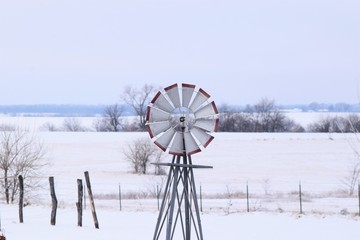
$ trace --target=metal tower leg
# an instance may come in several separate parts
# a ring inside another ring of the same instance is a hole
[[[158,240],[164,223],[166,216],[162,216],[164,215],[164,212],[167,215],[168,210],[165,211],[165,207],[167,200],[167,198],[170,192],[170,189],[172,181],[174,169],[174,167],[170,167],[164,193],[161,206],[159,213],[157,222],[154,235],[153,240]],[[172,161],[172,165],[173,163],[174,165],[176,156],[174,154]]]
[[[207,166],[192,165],[192,161],[190,156],[177,156],[173,158],[172,163],[166,164],[161,164],[170,167],[169,174],[166,184],[163,198],[156,226],[153,240],[165,239],[168,240],[176,239],[191,240],[193,229],[196,234],[194,239],[203,240],[203,234],[200,215],[200,211],[197,197],[195,180],[193,170],[193,168],[212,168]],[[163,235],[161,233],[166,223],[166,231]]]
[[[176,166],[175,165],[172,189],[171,197],[170,202],[170,207],[169,211],[168,222],[166,232],[166,240],[170,240],[172,236],[173,222],[173,215],[175,206],[175,202],[177,194],[178,176],[179,178],[180,167]],[[180,161],[180,156],[178,156],[177,159],[177,163],[181,162]]]
[[[193,194],[194,201],[194,205],[196,213],[197,220],[199,233],[200,235],[198,238],[198,239],[203,240],[202,223],[201,225],[200,211],[197,197],[196,188],[195,180],[193,172],[193,171],[192,167],[190,170],[191,180],[191,187]],[[192,160],[190,155],[189,158],[189,164],[192,165]]]

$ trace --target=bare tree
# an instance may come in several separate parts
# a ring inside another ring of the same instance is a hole
[[[4,190],[7,203],[13,202],[18,191],[19,187],[18,176],[22,175],[28,186],[35,186],[37,182],[37,178],[43,167],[47,165],[46,161],[44,160],[45,150],[42,144],[36,136],[28,131],[17,129],[13,131],[0,131],[0,173],[1,179],[0,183]]]
[[[313,132],[327,132],[348,133],[355,133],[359,132],[360,128],[360,119],[359,115],[355,114],[351,114],[345,117],[337,116],[330,117],[332,116],[324,116],[322,117],[316,121],[308,125],[308,131]]]
[[[17,128],[16,127],[10,124],[0,124],[0,131],[13,131]]]
[[[73,117],[69,118],[64,119],[63,123],[63,127],[64,131],[73,132],[82,132],[86,130],[82,125],[81,121],[77,118]]]
[[[155,166],[154,164],[155,170],[155,175],[165,175],[166,173],[164,169],[161,165],[158,164],[161,163],[163,155],[164,152],[156,148],[154,154],[153,153],[154,160]]]
[[[117,104],[113,104],[113,105],[106,106],[104,110],[103,117],[95,121],[94,128],[95,126],[96,131],[105,132],[117,132],[121,130],[123,126],[122,120],[123,112],[123,107]]]
[[[255,125],[255,131],[258,132],[280,132],[284,131],[283,127],[284,125],[284,121],[286,118],[284,114],[280,112],[275,104],[275,100],[270,100],[266,98],[262,98],[251,110],[251,111],[254,115]]]
[[[139,126],[140,130],[145,130],[146,117],[146,113],[147,107],[151,100],[152,99],[150,99],[156,90],[154,86],[152,85],[145,84],[141,89],[135,89],[130,86],[125,87],[125,88],[122,95],[122,100],[127,104],[132,107],[135,112],[139,118]]]
[[[344,177],[342,181],[342,182],[346,188],[350,196],[353,195],[355,187],[358,183],[358,181],[360,174],[360,162],[358,158],[357,161],[353,163],[353,165],[349,168],[347,176]]]
[[[240,111],[230,107],[227,105],[223,105],[219,108],[220,116],[219,127],[219,131],[226,132],[249,132],[253,131],[253,120],[249,114],[247,113],[240,112]]]
[[[157,150],[156,146],[147,138],[141,138],[139,139],[132,141],[134,142],[129,143],[125,149],[123,149],[123,153],[128,161],[131,162],[132,165],[136,173],[145,174],[147,173],[147,168],[148,164],[156,152]]]
[[[219,108],[220,116],[219,127],[219,131],[230,132],[301,132],[305,131],[303,127],[296,123],[292,120],[286,117],[275,105],[273,100],[262,99],[259,103],[253,106],[248,105],[245,110],[236,109],[227,105],[223,105]]]
[[[54,126],[56,125],[50,122],[47,122],[43,124],[40,128],[40,130],[53,132],[58,130],[56,126]]]

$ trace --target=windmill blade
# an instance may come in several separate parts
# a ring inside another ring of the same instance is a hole
[[[172,144],[169,150],[169,153],[175,155],[183,155],[184,150],[183,137],[183,133],[177,132],[176,132],[172,142]]]
[[[187,155],[191,155],[200,152],[201,150],[196,142],[194,138],[190,133],[191,132],[185,132],[184,135],[185,147]]]
[[[150,123],[153,122],[157,122],[168,121],[170,118],[171,114],[162,110],[152,106],[148,106],[147,110],[146,121]]]
[[[184,142],[185,140],[185,145],[186,153],[187,155],[191,155],[201,151],[193,136],[188,132],[183,133],[177,132],[176,133],[173,140],[172,145],[170,148],[169,153],[175,155],[183,155],[184,151]],[[184,135],[184,139],[183,138]]]
[[[194,125],[194,127],[197,127],[204,130],[208,132],[217,132],[218,130],[219,123],[219,119],[217,118],[215,119],[197,119]]]
[[[150,137],[153,138],[153,137],[158,135],[163,132],[167,131],[171,126],[170,122],[168,121],[165,121],[161,122],[147,123],[146,127],[147,127]]]
[[[200,88],[195,97],[193,101],[190,106],[190,109],[194,112],[204,103],[210,98],[210,95],[207,93],[201,88]]]
[[[196,119],[208,117],[213,116],[219,113],[218,112],[218,111],[214,101],[201,108],[195,112],[194,113]]]
[[[174,136],[177,132],[172,128],[169,129],[157,139],[154,143],[160,148],[164,151],[166,151],[166,150],[170,144],[171,141]]]
[[[174,108],[171,104],[161,92],[159,91],[155,96],[151,102],[153,104],[160,109],[164,110],[165,111],[170,113],[171,112],[175,109]]]
[[[172,85],[164,89],[168,96],[172,102],[175,108],[180,108],[181,106],[179,92],[177,83]]]
[[[190,130],[191,134],[199,141],[202,146],[206,148],[208,145],[214,138],[213,136],[207,133],[203,130],[199,128],[195,127]]]
[[[188,84],[184,84],[183,82],[182,87],[182,106],[188,108],[194,91],[195,87],[195,85]]]

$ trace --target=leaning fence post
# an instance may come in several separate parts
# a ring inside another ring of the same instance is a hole
[[[55,225],[56,224],[56,220],[57,204],[57,200],[55,192],[54,181],[54,177],[49,177],[50,191],[52,202],[51,218],[50,221],[51,225]]]
[[[19,222],[22,223],[23,223],[23,210],[24,202],[23,204],[24,194],[24,188],[23,179],[22,175],[20,175],[18,176],[19,184]]]
[[[99,225],[96,213],[95,207],[94,200],[91,187],[89,174],[87,170],[86,172],[84,172],[85,177],[86,181],[87,188],[89,196],[91,209],[93,217],[94,223],[96,229],[99,229]]]
[[[303,214],[302,203],[302,193],[301,182],[299,182],[299,195],[300,209],[300,214]]]
[[[78,226],[81,227],[82,227],[82,218],[83,202],[82,204],[83,196],[83,186],[82,179],[77,179],[78,196],[78,202],[76,202],[76,204],[78,215]]]

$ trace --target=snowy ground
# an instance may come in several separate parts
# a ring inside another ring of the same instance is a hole
[[[352,134],[333,134],[285,133],[281,134],[217,133],[213,142],[203,152],[193,156],[193,162],[197,164],[210,165],[215,168],[195,171],[197,183],[201,185],[204,197],[202,219],[205,239],[277,239],[317,239],[358,239],[360,232],[357,195],[349,196],[345,192],[347,188],[343,182],[358,159],[355,152],[360,144],[356,136]],[[151,175],[137,175],[132,173],[131,165],[123,159],[122,149],[130,142],[140,137],[147,137],[147,133],[104,133],[88,132],[84,133],[42,132],[38,134],[48,148],[48,158],[52,164],[43,178],[45,188],[34,193],[29,200],[30,205],[24,208],[25,224],[18,223],[18,210],[16,206],[0,205],[1,227],[9,240],[18,240],[28,238],[47,239],[152,239],[157,216],[157,199],[139,197],[151,193],[163,181],[163,177]],[[77,200],[76,179],[84,177],[84,171],[89,171],[94,193],[97,197],[95,201],[101,229],[94,229],[89,206],[85,211],[83,228],[76,227],[77,219],[75,205]],[[50,200],[47,180],[48,176],[54,176],[59,207],[56,227],[50,225]],[[300,180],[304,196],[303,208],[304,214],[299,216],[298,187]],[[250,194],[250,213],[246,212],[245,190],[248,183]],[[124,196],[121,212],[116,198],[120,184]],[[164,161],[169,161],[171,157],[164,154]]]
[[[26,211],[26,218],[23,224],[18,223],[15,216],[17,211],[15,207],[2,206],[2,225],[8,240],[32,239],[73,240],[85,239],[100,240],[104,239],[109,240],[122,239],[133,240],[152,239],[154,228],[154,224],[157,216],[155,212],[130,212],[126,211],[122,212],[99,210],[98,215],[100,223],[100,229],[95,229],[91,221],[90,213],[86,212],[84,216],[84,224],[82,228],[76,226],[76,216],[75,212],[67,209],[60,209],[58,213],[57,226],[50,226],[49,221],[49,209],[42,207],[29,207]],[[323,216],[286,214],[250,213],[242,213],[227,215],[216,213],[206,213],[202,215],[202,220],[204,232],[204,239],[211,240],[227,239],[228,240],[246,239],[257,240],[301,240],[305,239],[310,240],[319,240],[323,239],[332,240],[355,240],[359,238],[359,219],[340,216]]]

